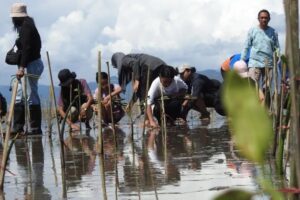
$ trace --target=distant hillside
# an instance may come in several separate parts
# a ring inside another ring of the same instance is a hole
[[[50,87],[49,85],[39,85],[39,92],[42,102],[44,102],[49,99],[49,95]],[[223,80],[219,71],[215,70],[204,70],[198,72],[207,76],[212,79],[216,79],[221,81]],[[9,90],[10,86],[6,85],[0,85],[0,92],[4,95],[8,102],[9,104],[11,96],[11,92]],[[127,100],[129,99],[132,93],[131,86],[131,84],[128,84],[128,86],[126,89],[126,94],[122,94],[121,97]],[[97,83],[95,82],[88,82],[89,86],[92,92],[93,93],[97,87]],[[113,83],[117,83],[118,82],[118,78],[115,76],[114,75],[111,79],[112,84]],[[57,85],[55,88],[56,99],[58,96],[60,89]]]
[[[219,70],[212,70],[208,69],[210,70],[203,70],[198,72],[204,75],[205,75],[211,79],[215,79],[221,81],[222,83],[223,79]]]

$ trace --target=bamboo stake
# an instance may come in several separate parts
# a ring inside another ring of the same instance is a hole
[[[299,52],[299,23],[298,18],[299,20],[298,1],[296,0],[285,0],[284,3],[285,7],[286,21],[286,55],[289,55],[288,64],[290,69],[291,93],[290,91],[291,97],[292,113],[291,131],[293,139],[292,149],[293,153],[290,155],[293,155],[292,162],[291,167],[292,165],[291,182],[291,187],[298,187],[300,183],[300,135],[299,112],[300,106],[299,108],[300,96],[300,70],[299,65],[300,67]]]
[[[115,170],[115,198],[116,200],[118,199],[117,190],[118,181],[117,176],[118,178],[117,161],[117,145],[118,147],[117,141],[115,127],[113,112],[113,98],[111,94],[111,89],[110,84],[111,86],[110,79],[110,73],[109,62],[106,62],[108,75],[108,83],[109,87],[108,87],[110,99],[111,103],[110,107],[110,111],[112,126],[113,135],[114,139],[114,156],[115,160],[114,164]]]
[[[24,76],[24,78],[22,84],[25,101],[25,133],[28,133],[28,119],[29,121],[28,114],[29,113],[28,110],[29,110],[28,107],[28,103],[27,98],[28,100],[27,91],[27,71],[26,69]],[[27,137],[26,138],[27,140]]]
[[[102,93],[101,90],[101,51],[99,51],[98,54],[98,97],[97,95],[98,103],[98,117],[99,121],[98,128],[98,135],[99,153],[102,154],[103,154],[103,148],[102,131],[102,109],[101,98],[102,100],[101,93]]]
[[[17,93],[18,83],[19,82],[15,81],[14,84],[13,88],[11,101],[10,105],[9,114],[7,121],[6,129],[6,133],[4,141],[3,154],[0,170],[0,191],[3,191],[4,184],[5,172],[7,161],[9,156],[8,152],[9,142],[10,137],[11,123],[14,111],[15,102]]]
[[[114,139],[115,147],[116,149],[118,145],[117,144],[116,134],[115,127],[113,112],[113,97],[111,95],[112,91],[111,90],[110,83],[111,85],[110,80],[110,75],[109,62],[106,62],[108,75],[108,83],[109,87],[108,88],[110,89],[108,89],[111,103],[110,108],[110,112],[112,125],[113,129],[112,128]]]
[[[67,197],[66,183],[65,176],[65,164],[64,149],[63,132],[60,131],[60,126],[58,117],[58,113],[56,101],[56,96],[54,90],[53,78],[52,76],[51,65],[50,61],[49,52],[47,51],[46,53],[47,57],[49,73],[50,81],[50,86],[53,96],[54,105],[55,109],[55,114],[57,125],[57,130],[59,135],[60,147],[60,153],[61,167],[62,179],[63,195],[62,193],[64,199],[65,198]],[[52,134],[50,133],[49,133],[50,135]]]
[[[150,73],[150,66],[148,66],[147,71],[147,80],[145,94],[144,93],[145,97],[145,101],[144,114],[143,129],[143,134],[142,134],[144,138],[145,130],[145,124],[147,116],[147,105],[148,95],[149,83],[150,79],[149,81]]]
[[[102,192],[103,198],[105,200],[107,200],[106,183],[105,173],[104,158],[104,154],[102,153],[100,154],[99,155],[99,164],[101,179]]]

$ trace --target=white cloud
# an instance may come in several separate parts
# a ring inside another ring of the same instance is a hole
[[[45,50],[50,52],[51,60],[55,82],[57,83],[56,74],[63,67],[69,67],[81,77],[85,77],[89,80],[94,80],[94,73],[97,68],[97,52],[101,49],[104,67],[105,61],[109,61],[112,54],[117,51],[138,53],[142,52],[151,54],[160,57],[168,63],[175,66],[182,63],[191,63],[200,69],[209,68],[218,68],[221,62],[233,53],[240,52],[248,30],[252,26],[257,24],[256,16],[259,10],[265,8],[271,12],[272,19],[270,25],[279,31],[281,47],[284,47],[284,26],[283,5],[282,1],[264,0],[255,0],[251,1],[241,0],[234,2],[230,0],[153,0],[149,1],[143,0],[88,0],[84,1],[78,0],[72,1],[72,5],[69,0],[54,0],[48,3],[35,0],[27,0],[29,14],[33,16],[35,20],[43,41],[42,55],[45,63]],[[11,21],[8,16],[9,8],[13,1],[7,1],[0,9],[0,15],[4,20],[0,22],[0,45],[1,58],[0,63],[5,69],[4,57],[13,40],[14,36],[11,30]],[[0,84],[7,84],[7,76],[0,72]],[[48,73],[44,73],[42,83],[48,84]]]

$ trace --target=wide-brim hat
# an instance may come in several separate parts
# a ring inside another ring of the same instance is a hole
[[[27,11],[27,6],[23,3],[14,3],[11,8],[10,17],[26,17],[28,16]]]
[[[58,85],[65,87],[63,86],[67,86],[71,84],[76,77],[76,73],[74,72],[72,72],[68,69],[63,69],[58,73],[58,77],[60,81],[60,84]]]

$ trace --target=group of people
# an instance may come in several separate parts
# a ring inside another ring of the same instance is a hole
[[[185,64],[179,66],[175,68],[167,64],[161,58],[146,54],[125,54],[121,52],[112,54],[111,63],[118,71],[118,84],[109,84],[109,78],[107,73],[96,74],[96,82],[101,77],[101,94],[96,90],[93,96],[85,79],[77,79],[76,73],[64,68],[58,74],[61,90],[58,100],[58,111],[61,117],[65,117],[69,108],[70,113],[66,121],[72,129],[80,129],[76,121],[85,122],[86,127],[90,128],[89,122],[94,112],[99,113],[98,107],[94,103],[101,103],[101,114],[104,123],[118,122],[125,114],[120,102],[120,93],[125,91],[128,83],[132,82],[133,93],[128,108],[139,99],[141,112],[145,114],[147,119],[147,125],[157,127],[164,113],[168,122],[173,124],[176,119],[180,119],[185,122],[189,111],[193,109],[199,112],[201,120],[210,120],[210,114],[206,107],[212,107],[221,115],[226,115],[221,102],[221,83],[197,72],[195,67]],[[15,44],[21,53],[20,61],[17,68],[16,77],[19,84],[14,111],[13,132],[24,132],[25,116],[25,101],[29,106],[30,134],[41,134],[41,105],[38,93],[38,80],[44,68],[40,53],[41,47],[41,39],[33,19],[27,14],[26,5],[22,3],[14,3],[11,9],[11,15],[14,29],[18,34]],[[259,25],[249,30],[248,36],[242,53],[231,56],[221,66],[221,73],[224,79],[228,70],[235,70],[243,77],[249,77],[259,84],[260,78],[273,68],[273,53],[279,49],[278,37],[276,31],[268,25],[270,14],[267,10],[261,10],[258,14]],[[23,92],[22,83],[26,80],[28,84],[28,92]],[[98,102],[100,96],[101,102]]]

